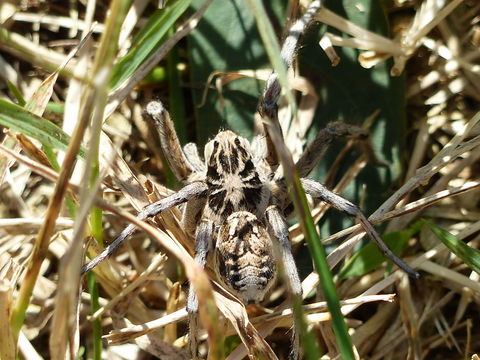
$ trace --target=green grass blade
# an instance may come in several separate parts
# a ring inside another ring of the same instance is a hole
[[[339,297],[333,279],[327,259],[327,255],[320,238],[309,209],[307,200],[299,179],[298,174],[295,174],[295,186],[300,197],[301,202],[300,206],[295,205],[300,215],[302,228],[317,272],[319,274],[320,282],[328,307],[332,317],[332,325],[342,359],[346,359],[351,360],[355,359],[353,352],[353,346],[344,317],[341,311]],[[308,357],[310,360],[314,357]]]
[[[168,30],[172,27],[178,18],[183,14],[190,4],[191,0],[179,0],[169,2],[165,8],[158,10],[150,17],[148,22],[133,41],[133,45],[131,49],[114,67],[110,84],[112,89],[116,88],[126,79],[133,74],[138,67],[147,59],[149,55],[165,41]]]
[[[38,140],[42,145],[66,151],[71,138],[60,128],[48,120],[32,114],[21,107],[6,100],[0,98],[0,124],[8,128]],[[81,148],[79,152],[79,156],[84,157],[86,150]]]
[[[102,332],[101,319],[97,318],[92,321],[93,337],[93,358],[96,360],[100,360],[102,351]],[[89,291],[91,298],[91,311],[93,315],[100,307],[99,302],[99,298],[98,285],[96,281],[95,275],[92,271],[87,274],[87,280]]]
[[[17,100],[19,105],[23,107],[26,103],[26,102],[23,96],[19,90],[18,91],[17,87],[10,81],[8,79],[6,83],[8,88],[15,97]]]
[[[456,255],[462,259],[472,270],[479,274],[480,274],[480,251],[469,246],[462,241],[457,237],[449,232],[435,225],[428,221],[425,221],[425,223],[432,231],[443,243],[447,247]]]
[[[85,201],[88,197],[88,193],[99,192],[100,198],[102,193],[98,191],[98,184],[100,173],[100,163],[99,159],[100,149],[100,139],[104,113],[107,102],[109,85],[113,75],[113,65],[115,61],[118,50],[118,41],[121,29],[131,3],[129,0],[118,0],[110,3],[109,14],[106,23],[106,27],[101,39],[94,62],[92,77],[97,78],[96,87],[92,88],[86,89],[87,96],[93,96],[95,99],[92,105],[93,113],[91,119],[90,139],[88,145],[88,153],[86,157],[88,166],[85,169],[84,175],[88,182],[83,184],[80,194],[80,199]],[[103,245],[103,234],[102,211],[100,208],[93,206],[90,209],[90,230],[92,235],[99,245]],[[94,360],[102,360],[102,327],[100,318],[96,320],[92,325],[93,329],[93,344]],[[93,273],[88,273],[89,289],[91,296],[91,305],[92,313],[96,312],[99,308],[98,293],[98,287]]]

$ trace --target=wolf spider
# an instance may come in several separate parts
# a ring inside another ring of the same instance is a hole
[[[160,135],[161,145],[165,156],[174,174],[185,186],[177,192],[148,206],[137,215],[139,219],[144,220],[154,216],[169,208],[185,203],[183,221],[186,232],[195,235],[195,260],[204,269],[207,264],[207,256],[213,252],[215,272],[220,283],[246,304],[261,302],[276,280],[277,264],[281,263],[290,292],[294,295],[301,296],[301,283],[292,253],[287,224],[285,218],[291,208],[285,180],[279,171],[272,140],[267,129],[265,136],[257,136],[251,142],[229,130],[221,131],[205,145],[203,160],[194,144],[188,144],[182,149],[167,111],[160,102],[153,101],[147,105],[147,111],[153,118]],[[296,167],[306,194],[317,200],[324,201],[336,209],[357,219],[387,257],[411,276],[418,278],[418,273],[393,254],[382,241],[373,227],[356,205],[329,190],[322,184],[306,177],[318,162],[321,155],[336,136],[350,136],[363,141],[368,136],[362,128],[339,122],[332,122],[319,132],[314,140],[305,150],[296,163]],[[321,6],[319,1],[314,1],[304,15],[291,28],[282,48],[282,57],[287,66],[291,65],[298,39]],[[278,124],[277,101],[281,90],[274,72],[267,82],[258,110],[264,121],[274,125]],[[194,288],[190,287],[187,303],[190,323],[190,350],[196,358],[197,339],[196,331],[198,304]],[[104,259],[113,253],[124,240],[135,231],[135,226],[129,225],[100,255],[82,268],[82,273],[89,271]],[[294,330],[292,336],[292,348],[291,359],[299,359],[299,334]]]

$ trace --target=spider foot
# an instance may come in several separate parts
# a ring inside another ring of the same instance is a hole
[[[293,326],[292,331],[292,340],[291,347],[292,345],[291,351],[289,355],[288,360],[299,360],[301,357],[301,352],[299,334],[297,330]]]
[[[187,343],[188,350],[190,355],[193,360],[199,360],[200,358],[198,355],[198,332],[199,328],[198,319],[198,314],[194,313],[190,313],[189,316],[189,323],[188,344]]]

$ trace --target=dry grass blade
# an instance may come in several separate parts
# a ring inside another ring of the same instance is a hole
[[[77,354],[79,345],[79,315],[80,307],[79,300],[81,291],[79,273],[79,269],[84,255],[81,244],[88,215],[96,197],[100,184],[100,180],[94,185],[89,193],[81,199],[82,203],[77,214],[73,231],[72,240],[72,244],[61,260],[59,271],[59,279],[56,300],[59,305],[54,313],[52,321],[52,330],[49,343],[52,355],[52,359],[63,359],[67,356],[67,351],[71,354]]]
[[[2,27],[0,30],[0,49],[11,53],[16,56],[23,59],[28,62],[31,62],[41,67],[54,72],[64,62],[65,56],[57,52],[35,43],[28,39],[16,33],[9,32],[9,31]],[[71,73],[73,68],[74,64],[71,64],[65,68],[67,72]]]
[[[58,78],[59,74],[82,48],[89,39],[93,31],[90,31],[84,36],[79,44],[73,49],[69,53],[65,58],[59,67],[47,77],[37,89],[25,106],[25,109],[38,116],[42,116],[49,101],[53,92],[53,88]]]
[[[456,286],[458,288],[466,287],[480,294],[480,284],[476,281],[472,280],[467,277],[460,274],[455,271],[442,266],[430,261],[424,261],[421,265],[422,269],[443,279],[453,282]]]
[[[12,299],[12,295],[13,289],[10,281],[6,278],[0,280],[0,320],[4,325],[9,323],[13,305]],[[16,359],[16,350],[17,348],[14,335],[11,328],[7,326],[0,326],[0,355],[1,359],[10,360]]]
[[[38,229],[42,225],[44,220],[41,218],[10,218],[8,219],[0,219],[0,228],[1,228],[8,232],[16,231],[29,233]],[[66,218],[57,218],[56,225],[56,229],[70,229],[73,225],[73,220]]]
[[[230,321],[246,347],[250,356],[255,356],[255,358],[263,358],[271,360],[279,360],[265,340],[253,326],[249,320],[243,304],[229,295],[226,296],[222,294],[223,296],[217,296],[216,299],[217,304],[223,315]]]
[[[39,232],[32,256],[31,264],[26,275],[26,281],[22,284],[16,307],[12,316],[12,323],[15,333],[18,333],[23,322],[26,310],[42,263],[46,255],[50,239],[53,234],[55,221],[59,214],[69,178],[73,170],[73,166],[82,141],[87,124],[88,118],[84,115],[79,122],[77,129],[67,151],[61,172],[48,208],[46,214],[46,220]]]
[[[147,269],[142,273],[132,282],[128,285],[115,297],[109,301],[107,305],[101,308],[92,315],[92,320],[102,315],[106,311],[111,309],[129,293],[135,290],[145,284],[153,272],[157,271],[160,266],[166,261],[165,254],[157,254]]]
[[[162,359],[171,360],[185,360],[189,359],[189,356],[185,350],[176,347],[170,344],[151,336],[146,335],[139,338],[134,339],[134,342],[142,349]],[[115,328],[120,328],[131,325],[125,316],[131,301],[137,294],[135,292],[129,294],[125,297],[116,305],[112,315],[112,320]]]
[[[393,302],[396,294],[381,294],[383,295],[362,296],[355,298],[340,301],[341,307],[348,305],[356,304],[358,305],[365,304],[371,302],[383,301],[388,302]],[[332,319],[328,314],[321,314],[317,312],[328,310],[327,303],[324,301],[321,302],[309,304],[304,306],[304,310],[307,315],[308,313],[307,319],[311,321],[311,322],[315,322],[314,317],[310,316],[313,312],[313,315],[328,315],[324,316],[324,320],[318,320],[321,321],[327,321]],[[260,316],[253,319],[253,323],[260,323],[264,321],[277,320],[284,317],[292,317],[292,309],[285,309],[280,311],[275,311],[270,314]]]
[[[402,274],[403,275],[399,275],[399,285],[397,286],[399,297],[399,302],[402,316],[404,320],[404,325],[407,329],[407,333],[409,348],[409,357],[418,360],[422,359],[421,352],[421,340],[419,336],[419,330],[418,317],[412,297],[412,289],[408,277]]]
[[[128,327],[122,328],[117,329],[112,331],[108,334],[103,337],[109,344],[114,345],[124,343],[132,340],[138,337],[149,333],[157,330],[168,325],[179,321],[186,320],[188,314],[184,307],[174,313],[169,314],[164,316],[160,318],[144,324],[140,325],[133,325]]]

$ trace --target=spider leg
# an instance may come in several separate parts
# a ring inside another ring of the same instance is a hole
[[[213,244],[214,223],[210,220],[202,220],[197,227],[196,237],[195,260],[202,268],[205,268],[209,251],[211,251]],[[190,287],[186,307],[189,317],[189,325],[188,348],[193,359],[197,359],[198,339],[199,322],[198,315],[198,301],[195,290],[191,284]]]
[[[311,179],[303,178],[301,180],[305,192],[314,198],[319,199],[331,205],[336,209],[345,213],[350,216],[357,218],[365,230],[375,242],[378,247],[386,257],[387,257],[400,268],[409,275],[414,278],[419,278],[420,276],[418,272],[417,272],[395,255],[387,246],[380,237],[372,225],[359,209],[356,205],[329,190],[323,185],[318,182]]]
[[[301,298],[302,292],[302,288],[296,265],[293,257],[289,235],[288,226],[279,209],[277,206],[273,205],[266,209],[266,217],[268,224],[269,231],[272,237],[278,241],[280,251],[282,268],[285,274],[291,295]],[[300,350],[299,335],[294,325],[292,332],[292,350],[290,356],[290,360],[296,360],[300,358]]]
[[[188,201],[191,199],[202,196],[207,191],[207,185],[202,182],[194,182],[186,186],[177,192],[167,197],[145,207],[136,217],[140,220],[144,220],[148,218],[153,217],[165,210]],[[81,272],[83,274],[94,268],[96,266],[107,257],[114,253],[127,237],[134,233],[136,228],[134,225],[130,224],[121,232],[119,236],[96,257],[91,261],[82,267]]]
[[[268,153],[266,159],[267,163],[275,170],[278,166],[278,158],[268,126],[275,126],[281,135],[281,129],[278,120],[278,107],[277,102],[281,92],[281,87],[279,82],[277,73],[273,72],[268,78],[261,98],[257,110],[264,121],[264,128]],[[281,52],[281,58],[287,69],[291,67],[293,63],[298,43],[300,38],[305,31],[309,24],[313,22],[316,14],[322,7],[322,1],[311,1],[308,8],[301,18],[300,18],[291,26],[287,35],[283,42]]]
[[[160,136],[160,142],[164,155],[177,179],[185,183],[193,172],[183,152],[178,138],[175,131],[173,123],[168,112],[160,101],[150,101],[146,108],[147,113],[151,116],[154,121],[154,124]]]
[[[375,157],[372,146],[369,141],[369,133],[364,129],[360,127],[338,121],[329,123],[327,125],[324,129],[320,130],[311,144],[307,146],[307,147],[296,164],[300,177],[306,177],[318,163],[333,140],[338,137],[352,137],[361,141],[364,146],[364,151],[373,163],[380,164],[380,163]]]
[[[186,157],[187,161],[190,166],[190,168],[194,171],[199,173],[206,172],[206,167],[205,163],[200,156],[196,144],[192,143],[188,143],[183,147],[183,151]]]
[[[194,236],[196,228],[202,215],[206,202],[206,197],[198,197],[189,201],[186,205],[182,215],[182,222],[185,232],[189,235]]]

